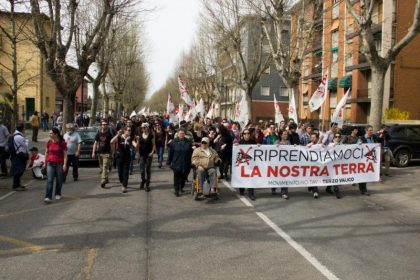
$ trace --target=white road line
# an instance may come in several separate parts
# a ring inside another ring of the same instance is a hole
[[[278,226],[273,222],[264,214],[260,212],[254,212],[282,238],[301,255],[329,280],[338,280],[339,278],[318,260],[301,245],[298,243]],[[244,204],[249,207],[255,207],[245,198],[239,197]],[[230,190],[234,190],[229,182],[223,181],[224,185]]]
[[[16,191],[12,191],[10,192],[5,195],[1,197],[0,196],[0,201],[14,194],[15,192],[16,194]]]

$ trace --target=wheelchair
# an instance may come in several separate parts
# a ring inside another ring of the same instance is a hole
[[[197,174],[197,167],[193,166],[192,165],[193,174],[193,178],[191,186],[191,194],[193,198],[195,201],[207,199],[210,200],[218,200],[219,198],[219,193],[217,174],[216,176],[215,184],[215,188],[214,189],[210,189],[210,193],[207,195],[204,194],[202,189],[200,189],[199,184],[199,182]],[[208,174],[206,174],[206,178],[204,184],[210,184],[210,180]],[[216,175],[217,173],[217,169],[216,171]]]

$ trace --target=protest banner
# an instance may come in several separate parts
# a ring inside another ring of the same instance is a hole
[[[262,188],[295,187],[326,186],[351,184],[355,183],[379,181],[380,175],[380,144],[362,144],[360,145],[338,145],[334,147],[322,147],[320,144],[310,148],[303,146],[281,145],[237,145],[233,147],[232,160],[232,187],[237,188]]]

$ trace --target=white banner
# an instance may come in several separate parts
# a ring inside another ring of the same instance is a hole
[[[232,186],[235,188],[263,188],[296,187],[327,186],[379,181],[380,177],[380,144],[362,144],[360,145],[340,145],[333,147],[322,147],[320,144],[310,148],[303,146],[273,145],[241,145],[233,146],[232,161]]]

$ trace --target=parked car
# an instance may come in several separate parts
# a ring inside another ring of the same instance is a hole
[[[388,133],[390,134],[391,138],[389,146],[394,155],[394,159],[393,164],[398,167],[404,167],[408,166],[409,162],[414,159],[420,159],[420,125],[392,125],[387,127]]]
[[[96,154],[95,158],[92,158],[92,151],[95,140],[95,137],[98,131],[98,128],[94,127],[83,127],[85,128],[80,128],[77,130],[81,137],[82,141],[81,146],[81,150],[79,158],[80,163],[81,162],[98,162],[98,158]]]

